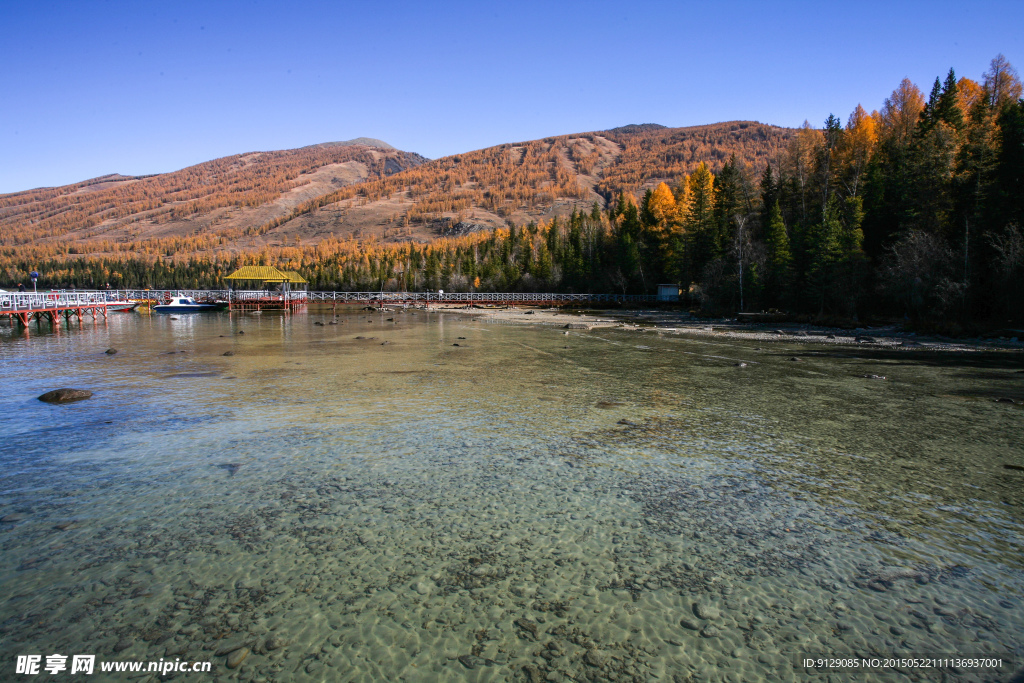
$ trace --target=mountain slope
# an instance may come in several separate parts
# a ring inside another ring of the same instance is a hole
[[[794,130],[752,122],[731,122],[684,128],[667,128],[653,124],[629,125],[607,131],[568,135],[501,145],[431,161],[369,138],[307,146],[302,149],[234,155],[166,174],[143,177],[110,175],[76,184],[0,196],[0,247],[12,248],[25,258],[65,254],[179,255],[248,252],[271,246],[317,243],[325,239],[425,240],[513,223],[522,224],[604,204],[622,191],[639,194],[663,180],[675,182],[705,161],[716,172],[731,155],[757,172],[784,149]]]
[[[321,239],[330,236],[365,238],[371,236],[392,241],[419,240],[503,225],[510,221],[519,224],[569,214],[574,206],[587,210],[595,202],[602,206],[620,192],[640,193],[662,181],[675,182],[705,161],[714,173],[735,153],[739,164],[750,166],[758,175],[768,159],[776,159],[795,131],[753,122],[731,122],[722,124],[672,129],[653,124],[631,125],[608,131],[561,136],[498,146],[442,158],[384,178],[353,185],[296,208],[291,218],[257,227],[253,231],[272,240]]]
[[[215,230],[220,234],[242,233],[246,228],[288,213],[295,205],[350,184],[395,173],[425,162],[423,156],[395,150],[381,141],[359,139],[343,143],[330,143],[293,150],[239,154],[210,161],[170,173],[147,176],[125,176],[113,174],[67,186],[0,195],[0,246],[56,242],[75,244],[96,240],[120,242],[190,235]]]

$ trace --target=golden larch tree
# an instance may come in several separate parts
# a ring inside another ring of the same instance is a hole
[[[868,114],[859,103],[849,117],[839,152],[841,167],[847,170],[843,178],[848,196],[857,196],[860,191],[866,169],[878,139],[877,123],[876,118]]]
[[[894,142],[900,146],[908,144],[917,124],[920,113],[924,107],[925,101],[920,89],[908,79],[904,78],[891,96],[884,101],[882,111],[882,128],[879,132],[879,136],[883,139]]]
[[[660,182],[653,191],[648,204],[648,209],[656,222],[653,227],[664,236],[668,236],[677,220],[677,209],[676,200],[671,189],[665,182]]]

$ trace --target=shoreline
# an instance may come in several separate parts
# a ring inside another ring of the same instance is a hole
[[[710,338],[771,343],[827,344],[909,351],[982,352],[1024,352],[1023,338],[993,339],[954,339],[937,335],[919,334],[902,330],[898,325],[861,327],[853,330],[795,323],[775,324],[743,322],[728,318],[708,320],[695,320],[685,313],[646,309],[579,314],[565,312],[558,309],[522,308],[481,309],[436,305],[428,307],[430,311],[466,315],[507,323],[530,325],[547,325],[580,331],[608,328],[645,333],[685,335]]]

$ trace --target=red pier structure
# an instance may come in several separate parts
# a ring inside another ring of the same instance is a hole
[[[109,303],[105,292],[89,291],[81,292],[0,293],[0,318],[6,318],[12,321],[16,321],[26,328],[33,319],[39,322],[46,320],[56,327],[63,317],[68,323],[74,316],[81,320],[86,314],[95,319],[99,316],[106,317]]]

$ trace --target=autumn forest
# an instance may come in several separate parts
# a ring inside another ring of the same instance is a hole
[[[396,150],[361,146],[325,147],[234,157],[151,178],[116,178],[71,186],[0,196],[0,279],[10,288],[38,269],[51,287],[222,287],[222,277],[243,263],[269,263],[299,270],[317,290],[415,289],[653,293],[658,283],[682,283],[687,306],[711,314],[774,310],[816,318],[889,318],[962,327],[1020,321],[1024,315],[1024,106],[1021,82],[1012,65],[999,55],[976,81],[949,71],[924,90],[906,79],[872,112],[859,105],[843,120],[834,115],[795,130],[744,122],[683,129],[646,125],[505,145],[431,161]],[[356,219],[380,231],[344,229]],[[324,178],[329,169],[333,180],[304,186],[304,178]],[[350,178],[338,178],[334,168],[354,169]]]

